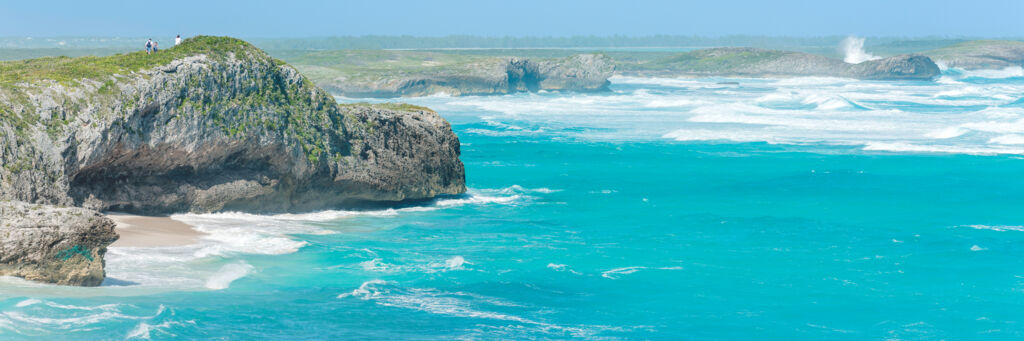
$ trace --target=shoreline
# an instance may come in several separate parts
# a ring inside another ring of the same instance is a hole
[[[115,231],[119,234],[120,238],[108,247],[161,247],[193,245],[199,242],[200,237],[208,235],[195,229],[191,225],[163,216],[144,216],[115,212],[105,212],[104,214],[116,223]]]

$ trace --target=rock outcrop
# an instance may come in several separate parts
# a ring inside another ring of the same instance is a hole
[[[422,199],[465,192],[459,142],[446,121],[430,109],[408,106],[337,105],[332,97],[290,67],[246,43],[231,38],[197,37],[158,55],[167,62],[151,62],[145,54],[105,57],[101,64],[89,59],[59,58],[45,63],[58,72],[97,73],[94,65],[127,65],[109,74],[58,82],[59,74],[34,79],[31,67],[6,64],[23,78],[0,87],[0,199],[142,213],[201,212],[232,210],[255,212],[292,212]],[[131,70],[132,63],[148,63],[157,65]]]
[[[52,206],[0,200],[0,275],[21,277],[31,280],[65,285],[98,286],[104,279],[104,255],[107,246],[117,240],[118,236],[114,231],[115,222],[95,211],[81,208],[60,208]]]
[[[969,70],[984,69],[1002,69],[1012,67],[1024,67],[1024,42],[1018,41],[980,40],[960,43],[926,52],[924,54],[937,61],[949,67]]]
[[[871,80],[931,80],[940,75],[941,71],[937,65],[929,57],[918,55],[909,55],[905,56],[898,56],[868,61],[857,64],[849,64],[844,74],[843,72],[838,73],[837,76]]]
[[[622,73],[629,75],[658,76],[667,77],[690,76],[704,77],[713,76],[763,77],[800,77],[809,76],[842,77],[875,80],[930,80],[939,75],[940,71],[936,64],[927,57],[914,55],[898,56],[852,64],[840,60],[807,53],[749,48],[713,48],[687,52],[659,61],[642,65],[622,67]]]
[[[334,94],[351,97],[411,97],[443,93],[455,96],[468,95],[504,94],[517,92],[558,91],[569,91],[586,92],[607,90],[609,83],[608,79],[614,73],[614,64],[609,57],[599,54],[580,54],[558,59],[491,58],[460,64],[431,67],[395,73],[383,72],[360,76],[344,73],[318,80],[318,84]]]

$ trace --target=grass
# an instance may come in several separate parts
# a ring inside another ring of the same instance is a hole
[[[382,109],[398,111],[420,111],[433,112],[435,111],[427,107],[404,103],[389,102],[372,104],[365,102],[356,103],[340,104],[338,105],[342,107],[369,107],[377,109]]]
[[[167,64],[174,60],[193,55],[204,54],[214,57],[254,50],[253,46],[241,40],[227,37],[199,36],[184,40],[180,45],[152,54],[141,51],[102,57],[88,56],[75,58],[65,57],[47,57],[32,59],[0,62],[0,85],[45,80],[52,80],[63,83],[83,79],[97,79],[116,74],[125,74]]]
[[[1007,48],[1024,49],[1024,42],[1009,40],[972,40],[951,45],[926,52],[928,56],[947,56],[984,54],[988,49],[995,48]]]

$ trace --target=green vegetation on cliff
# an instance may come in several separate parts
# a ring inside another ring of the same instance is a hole
[[[191,56],[204,55],[216,62],[222,62],[235,57],[240,61],[269,70],[285,66],[284,62],[272,58],[245,41],[228,37],[200,36],[184,40],[181,45],[152,54],[143,51],[104,57],[48,57],[28,60],[0,62],[0,122],[12,125],[19,140],[25,141],[33,126],[39,127],[55,140],[77,116],[88,111],[99,119],[106,117],[127,117],[144,108],[144,101],[153,101],[130,91],[122,91],[122,85],[135,82],[140,77],[147,79],[155,75],[146,71]],[[303,76],[292,79],[280,72],[267,72],[265,77],[253,79],[247,88],[221,93],[210,90],[234,88],[237,80],[219,72],[200,72],[198,76],[180,80],[185,82],[175,98],[170,98],[178,116],[203,116],[229,136],[241,138],[252,137],[258,131],[284,131],[297,140],[311,162],[316,163],[325,149],[327,136],[325,129],[343,130],[341,119],[333,116],[333,100]],[[56,81],[70,89],[86,90],[87,98],[71,96],[61,91],[57,98],[66,110],[40,114],[37,100],[31,99],[41,94],[50,85],[38,81]],[[137,128],[127,121],[118,121],[119,126],[131,133],[137,133]],[[98,88],[76,84],[85,78],[101,82]],[[284,110],[271,117],[262,113],[268,108],[279,108]],[[9,169],[21,169],[13,164],[4,165]],[[94,106],[95,110],[83,111],[88,106]],[[137,72],[144,72],[139,76],[131,75]]]
[[[223,56],[229,53],[240,53],[257,49],[243,40],[228,37],[198,36],[186,40],[180,45],[165,49],[153,54],[148,54],[144,51],[101,57],[87,56],[74,58],[66,57],[46,57],[34,59],[0,62],[0,84],[5,84],[43,80],[52,80],[63,82],[87,78],[93,79],[116,74],[125,74],[167,64],[174,60],[193,55],[204,54],[214,57]]]

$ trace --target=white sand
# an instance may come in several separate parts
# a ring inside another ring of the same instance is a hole
[[[196,230],[191,226],[182,222],[166,217],[144,216],[106,212],[107,216],[116,222],[116,231],[121,237],[110,247],[155,247],[188,245],[197,243],[205,233]]]

